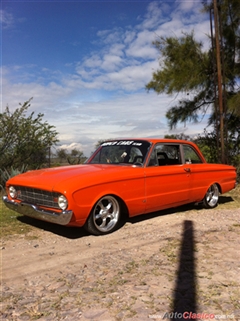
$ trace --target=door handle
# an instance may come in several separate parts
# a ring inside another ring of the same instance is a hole
[[[191,169],[189,168],[184,168],[185,171],[189,173],[190,171],[191,173]]]

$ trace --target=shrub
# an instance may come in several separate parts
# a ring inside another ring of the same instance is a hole
[[[5,185],[8,179],[17,175],[23,173],[27,171],[27,165],[21,165],[23,166],[19,169],[15,169],[17,168],[10,167],[10,169],[0,169],[0,187],[3,191],[5,189]]]

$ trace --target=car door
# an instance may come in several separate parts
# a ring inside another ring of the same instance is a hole
[[[206,164],[204,164],[203,160],[193,146],[191,146],[187,144],[183,144],[182,147],[183,162],[185,163],[185,167],[188,168],[189,171],[191,175],[190,178],[191,179],[190,184],[190,202],[194,202],[200,199],[201,200],[205,194],[207,189],[209,186],[207,182],[210,178],[211,177],[211,173],[208,169],[206,172]]]
[[[187,164],[183,164],[179,144],[171,144],[159,143],[154,148],[150,157],[149,163],[145,169],[146,206],[146,212],[148,212],[170,207],[177,206],[189,202],[190,178],[190,170]]]

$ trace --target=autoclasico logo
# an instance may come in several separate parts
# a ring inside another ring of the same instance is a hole
[[[214,319],[214,314],[200,313],[196,313],[188,312],[180,313],[174,312],[176,313],[171,312],[173,313],[165,313],[163,317],[163,319],[167,318],[171,318],[182,319],[182,318],[187,319]]]
[[[229,315],[219,315],[211,313],[199,313],[187,312],[187,311],[183,313],[173,312],[165,312],[163,316],[157,315],[151,315],[148,317],[153,318],[172,319],[182,319],[182,318],[187,320],[189,319],[193,320],[198,319],[206,320],[213,319],[230,319],[234,318],[234,316],[233,314]]]

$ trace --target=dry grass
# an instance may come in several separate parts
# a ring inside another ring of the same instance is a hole
[[[220,197],[218,209],[229,209],[240,208],[240,183],[237,187],[228,193],[224,194],[221,196]]]
[[[9,209],[4,205],[2,200],[0,200],[0,214],[1,232],[1,236],[4,237],[11,235],[18,234],[26,234],[32,230],[35,228],[31,226],[22,222],[17,218],[21,216],[21,215]]]

